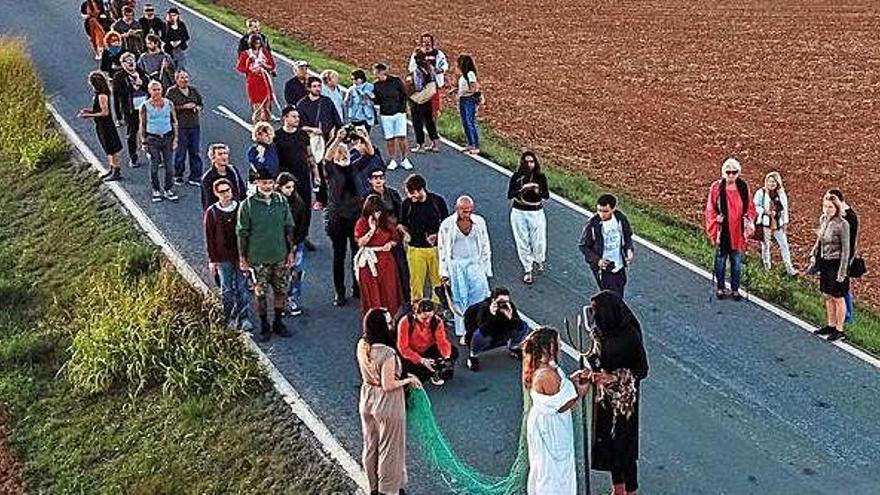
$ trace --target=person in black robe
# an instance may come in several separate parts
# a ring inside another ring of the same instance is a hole
[[[639,451],[639,411],[640,381],[647,377],[649,368],[639,322],[628,306],[613,292],[605,290],[593,296],[588,309],[593,321],[591,325],[594,339],[594,346],[588,358],[592,372],[592,380],[598,387],[610,386],[619,379],[623,370],[628,370],[632,376],[635,388],[635,399],[629,416],[620,413],[609,400],[594,399],[593,407],[594,431],[592,442],[592,469],[612,472],[613,495],[634,495],[638,489],[637,472],[637,462]]]

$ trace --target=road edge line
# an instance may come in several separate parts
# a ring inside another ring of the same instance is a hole
[[[325,451],[333,459],[364,494],[369,492],[366,476],[360,465],[333,435],[324,423],[309,406],[288,380],[284,377],[266,354],[248,335],[243,333],[241,337],[266,371],[275,389],[295,414],[312,433]],[[116,182],[104,183],[132,216],[154,244],[160,247],[163,253],[187,282],[207,298],[217,298],[216,294],[164,236],[155,224],[124,188]],[[45,101],[46,106],[68,140],[92,167],[102,173],[108,172],[90,147],[84,142],[51,102]]]

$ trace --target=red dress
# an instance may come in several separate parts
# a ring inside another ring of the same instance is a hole
[[[246,82],[247,92],[249,100],[252,105],[268,105],[271,101],[273,89],[270,72],[275,70],[276,64],[270,52],[262,47],[258,53],[251,50],[247,50],[239,54],[239,58],[236,67],[237,71],[246,75]]]
[[[365,315],[369,309],[383,307],[387,309],[392,315],[396,315],[401,305],[401,289],[398,277],[398,271],[394,257],[390,251],[375,251],[377,260],[375,268],[376,276],[374,276],[369,266],[356,267],[358,273],[362,311]],[[389,242],[398,240],[396,229],[378,228],[370,240],[366,247],[379,248]],[[359,238],[365,235],[369,230],[369,224],[367,219],[362,217],[357,220],[354,231],[355,238]]]

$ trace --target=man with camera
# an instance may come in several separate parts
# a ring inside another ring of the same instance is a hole
[[[486,299],[469,307],[464,314],[464,320],[467,331],[465,339],[470,348],[467,364],[468,368],[475,372],[479,370],[479,354],[492,349],[506,345],[509,355],[517,359],[521,358],[520,344],[529,332],[529,327],[519,316],[515,306],[511,300],[509,289],[502,287],[496,287]]]
[[[603,194],[597,200],[597,213],[588,220],[583,230],[579,243],[579,247],[596,279],[599,290],[608,290],[615,293],[623,300],[627,280],[626,271],[627,266],[633,261],[634,256],[631,226],[626,215],[616,209],[617,198],[610,194]]]
[[[409,373],[415,375],[423,382],[429,379],[435,386],[442,386],[445,382],[453,377],[454,369],[454,364],[458,357],[458,350],[449,342],[443,320],[436,313],[436,308],[433,302],[427,299],[420,299],[413,304],[412,311],[406,314],[399,320],[397,334],[397,348],[402,357],[404,373]]]

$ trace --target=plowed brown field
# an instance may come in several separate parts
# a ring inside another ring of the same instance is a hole
[[[492,127],[598,182],[628,192],[645,201],[668,208],[692,221],[699,221],[708,184],[719,175],[719,165],[726,155],[738,155],[753,186],[770,170],[780,170],[793,203],[793,223],[790,230],[800,267],[812,242],[823,190],[840,186],[862,218],[861,251],[872,260],[880,260],[880,62],[880,5],[875,1],[840,1],[750,0],[721,2],[698,0],[622,1],[559,0],[554,2],[507,0],[420,2],[397,0],[354,2],[339,0],[220,0],[225,4],[281,28],[330,54],[366,68],[380,59],[400,73],[419,33],[430,29],[450,58],[463,51],[474,52],[488,101],[481,115]],[[859,287],[860,297],[880,306],[879,280],[871,274]]]

